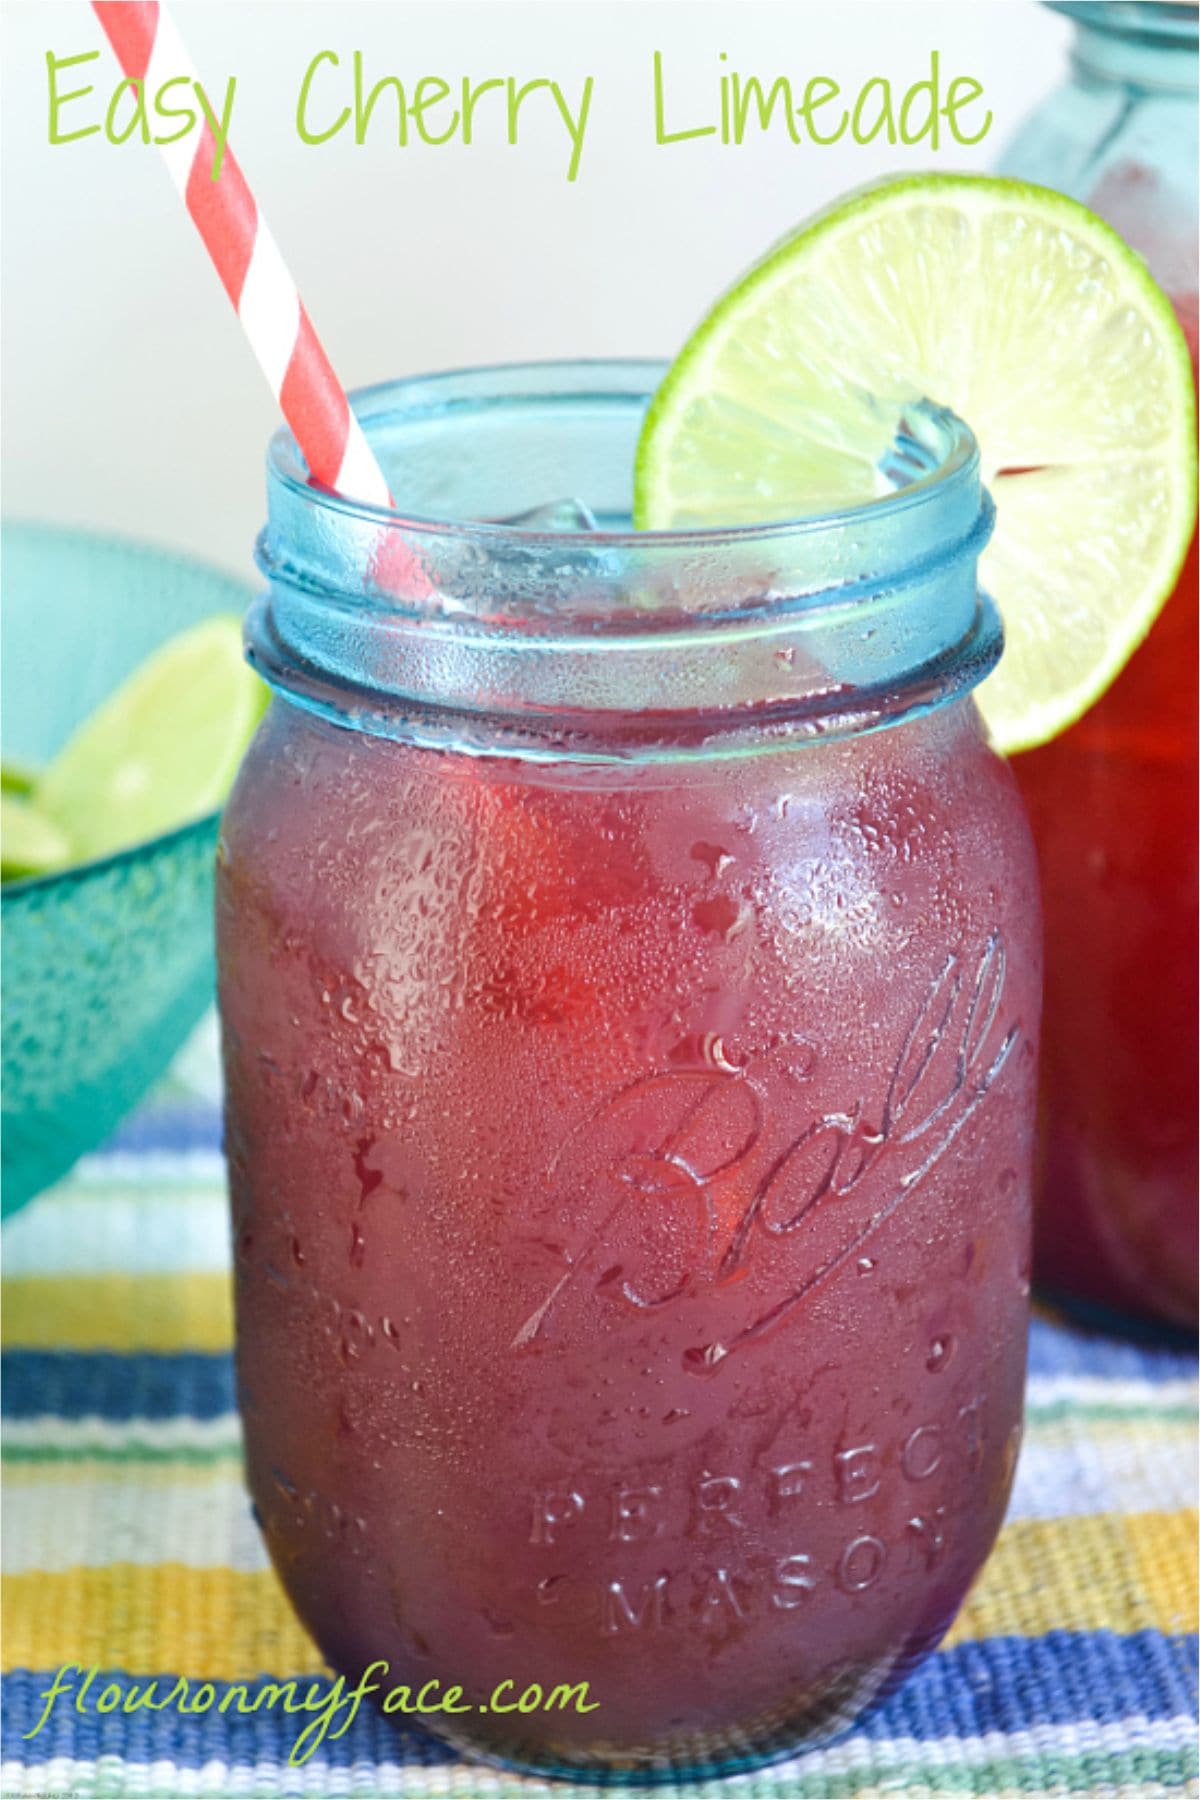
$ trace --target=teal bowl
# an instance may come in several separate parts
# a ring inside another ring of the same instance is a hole
[[[63,1175],[78,1157],[102,1141],[162,1072],[204,1012],[213,995],[212,877],[219,815],[215,813],[127,850],[56,874],[6,885],[2,897],[2,1203],[5,1216]],[[45,764],[79,723],[162,641],[215,612],[243,611],[253,590],[221,570],[142,544],[44,526],[5,524],[2,540],[3,643],[3,754],[19,762]]]

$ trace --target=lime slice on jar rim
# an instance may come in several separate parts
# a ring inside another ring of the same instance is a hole
[[[240,619],[222,613],[171,638],[153,653],[82,723],[46,769],[34,791],[36,806],[68,837],[75,862],[95,859],[151,839],[221,807],[266,704],[267,690],[243,659]]]
[[[1119,234],[1081,205],[1051,190],[1002,178],[950,174],[889,177],[843,198],[779,243],[716,303],[670,368],[651,403],[637,451],[634,520],[641,529],[762,523],[863,503],[886,491],[879,471],[901,409],[924,398],[948,407],[969,423],[980,446],[983,478],[997,504],[997,530],[981,561],[980,580],[1004,616],[1006,648],[999,666],[975,693],[996,746],[1007,753],[1032,747],[1065,731],[1105,691],[1145,637],[1176,581],[1191,539],[1196,510],[1196,413],[1191,354],[1170,302]]]

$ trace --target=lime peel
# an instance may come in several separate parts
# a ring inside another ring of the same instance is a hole
[[[26,796],[9,787],[0,789],[0,873],[4,880],[20,879],[49,873],[68,864],[72,855],[71,846],[66,836],[54,822],[44,816]]]

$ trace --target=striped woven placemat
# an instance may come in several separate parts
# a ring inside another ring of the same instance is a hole
[[[3,1760],[3,1795],[182,1796],[571,1795],[601,1792],[486,1771],[364,1709],[350,1730],[297,1769],[286,1763],[296,1725],[279,1711],[219,1711],[228,1684],[310,1677],[323,1668],[270,1571],[240,1480],[240,1431],[233,1398],[227,1237],[211,1043],[207,1037],[116,1139],[5,1227]],[[682,1786],[688,1794],[829,1800],[858,1795],[1175,1795],[1196,1793],[1196,1370],[1193,1356],[1167,1347],[1118,1341],[1042,1315],[1033,1326],[1027,1434],[1007,1526],[948,1640],[899,1693],[836,1745],[755,1774]],[[34,1736],[54,1670],[67,1663],[98,1668],[92,1690],[157,1676],[164,1696],[179,1675],[214,1686],[206,1712],[97,1710],[60,1700]]]

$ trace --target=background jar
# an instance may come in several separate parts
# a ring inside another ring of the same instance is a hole
[[[1042,1050],[1042,1113],[1035,1273],[1051,1289],[1190,1326],[1196,1322],[1198,1253],[1196,1088],[1198,980],[1197,560],[1195,536],[1173,593],[1146,640],[1106,694],[1064,735],[1013,760],[1039,848],[1046,924],[1046,1000]],[[1063,190],[1106,217],[1139,252],[1171,299],[1197,359],[1197,7],[1171,1],[1111,0],[1105,4],[1061,4],[1075,27],[1070,79],[1027,120],[1001,161],[1003,172]]]

